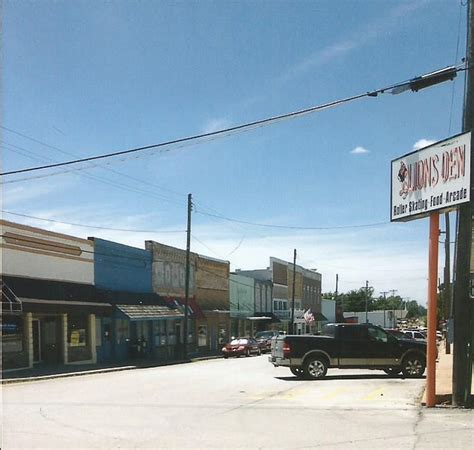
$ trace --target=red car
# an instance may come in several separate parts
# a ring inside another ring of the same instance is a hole
[[[260,355],[261,351],[260,347],[258,343],[255,339],[251,338],[236,338],[222,348],[222,353],[224,358],[229,358],[227,357],[234,356],[239,357],[243,355],[248,356],[252,354]]]

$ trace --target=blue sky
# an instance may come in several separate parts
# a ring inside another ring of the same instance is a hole
[[[2,164],[4,171],[73,158],[57,149],[82,157],[146,145],[284,113],[382,87],[455,63],[465,54],[465,8],[457,1],[378,1],[372,1],[104,2],[5,2],[3,6],[3,109]],[[191,191],[197,204],[193,219],[193,250],[231,261],[231,269],[266,267],[270,255],[290,260],[296,247],[300,263],[323,273],[323,290],[334,290],[335,273],[339,273],[342,291],[362,287],[367,279],[377,292],[396,288],[400,295],[426,303],[428,220],[363,228],[318,230],[273,229],[232,223],[202,214],[210,212],[245,221],[294,226],[334,227],[389,222],[390,160],[408,152],[421,140],[438,140],[461,131],[463,75],[455,81],[416,93],[365,99],[305,117],[192,146],[142,153],[139,158],[119,159],[57,175],[58,170],[7,177],[3,189],[3,209],[37,217],[116,228],[158,230],[154,233],[95,230],[4,214],[4,218],[80,236],[96,236],[142,247],[145,238],[185,247],[185,234],[160,232],[186,229],[186,194]],[[13,130],[36,140],[25,138],[8,130]]]

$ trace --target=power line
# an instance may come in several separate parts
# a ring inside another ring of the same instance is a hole
[[[157,144],[148,145],[115,152],[46,165],[14,170],[0,173],[1,176],[17,174],[71,165],[86,162],[94,161],[141,152],[148,150],[201,139],[205,138],[230,134],[268,125],[276,122],[299,117],[366,97],[375,97],[380,94],[390,91],[397,93],[410,89],[417,90],[423,87],[415,87],[413,83],[417,80],[420,81],[427,79],[431,79],[430,74],[425,76],[419,77],[372,91],[363,93],[296,111],[246,123],[211,132],[194,135],[162,142]],[[458,71],[467,69],[456,67],[451,68],[455,76]]]
[[[130,192],[142,194],[152,197],[159,200],[176,204],[180,203],[177,199],[164,196],[164,195],[142,189],[138,187],[128,185],[115,180],[112,180],[94,175],[89,173],[79,173],[79,176],[89,179],[120,189]],[[55,160],[45,156],[37,155],[33,152],[20,146],[8,143],[4,141],[1,141],[3,146],[7,146],[7,150],[38,160],[43,160],[55,161]],[[67,171],[44,175],[36,177],[32,177],[24,179],[19,179],[1,182],[4,185],[41,178],[48,178],[51,176],[67,173]],[[154,187],[161,188],[160,186],[145,181],[114,170],[110,168],[100,167],[103,169],[119,175],[123,177],[142,182],[144,184],[148,184]],[[92,167],[82,167],[83,168],[73,170],[76,171],[80,170],[87,170]],[[49,146],[47,143],[43,145]],[[69,152],[63,152],[67,154]]]
[[[116,228],[100,226],[92,225],[88,225],[80,223],[68,222],[58,220],[35,216],[14,212],[6,210],[1,210],[1,212],[10,215],[16,216],[49,222],[65,225],[75,226],[85,228],[97,229],[111,231],[133,232],[140,233],[182,233],[186,230],[150,230],[136,229]]]
[[[342,229],[361,228],[378,226],[390,224],[391,222],[388,221],[382,222],[354,225],[335,226],[329,227],[296,226],[270,224],[254,222],[240,220],[216,214],[209,213],[201,211],[196,211],[196,213],[232,222],[249,225],[262,227],[273,228],[285,229],[306,230],[327,230]]]
[[[58,147],[45,142],[21,132],[4,126],[0,126],[3,129],[9,132],[24,138],[48,148],[52,149],[66,155],[77,157],[77,155],[73,153],[64,150]],[[111,168],[101,167],[103,169],[121,176],[121,177],[125,177],[141,183],[149,185],[162,190],[180,196],[184,197],[186,195],[184,194],[165,187],[149,182],[139,178],[134,177],[128,174],[117,171]],[[6,144],[31,153],[32,152],[12,144]],[[50,158],[45,158],[51,161],[57,162]]]

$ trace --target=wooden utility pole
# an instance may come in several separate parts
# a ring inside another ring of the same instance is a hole
[[[381,291],[380,294],[382,294],[384,298],[384,329],[386,326],[386,294],[390,291]]]
[[[290,334],[294,334],[294,321],[295,301],[295,288],[296,268],[296,261],[297,251],[298,250],[294,249],[293,268],[292,290],[292,302],[291,317],[290,330]]]
[[[183,351],[183,355],[184,359],[188,359],[188,321],[189,299],[190,270],[190,261],[191,227],[192,198],[192,194],[188,194],[187,215],[187,235],[186,256],[185,279],[185,299],[184,322],[184,328]]]
[[[470,295],[470,265],[472,240],[473,186],[472,182],[474,161],[472,154],[472,142],[471,145],[471,165],[470,202],[460,205],[458,215],[456,263],[456,275],[454,287],[454,337],[453,360],[453,392],[452,403],[456,406],[468,406],[471,400],[472,344],[472,302]],[[473,70],[474,60],[474,39],[473,35],[474,17],[473,0],[469,0],[467,16],[467,30],[466,57],[468,69],[466,73],[466,87],[464,99],[463,124],[463,132],[472,131],[474,123],[474,74]]]
[[[370,322],[368,320],[368,286],[369,282],[367,281],[366,280],[365,293],[365,305],[366,319],[366,323]]]

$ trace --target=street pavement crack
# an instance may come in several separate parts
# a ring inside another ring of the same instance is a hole
[[[280,390],[276,392],[266,395],[263,398],[254,400],[234,407],[216,414],[217,415],[226,414],[233,411],[246,408],[255,405],[271,398],[273,398],[286,393],[290,392],[290,391],[305,385],[307,383],[302,383],[295,386],[293,386],[287,389]]]
[[[419,406],[417,410],[416,417],[416,419],[413,425],[413,432],[415,439],[411,450],[415,450],[419,442],[420,438],[420,436],[418,430],[420,424],[423,419],[423,410],[421,406]]]

